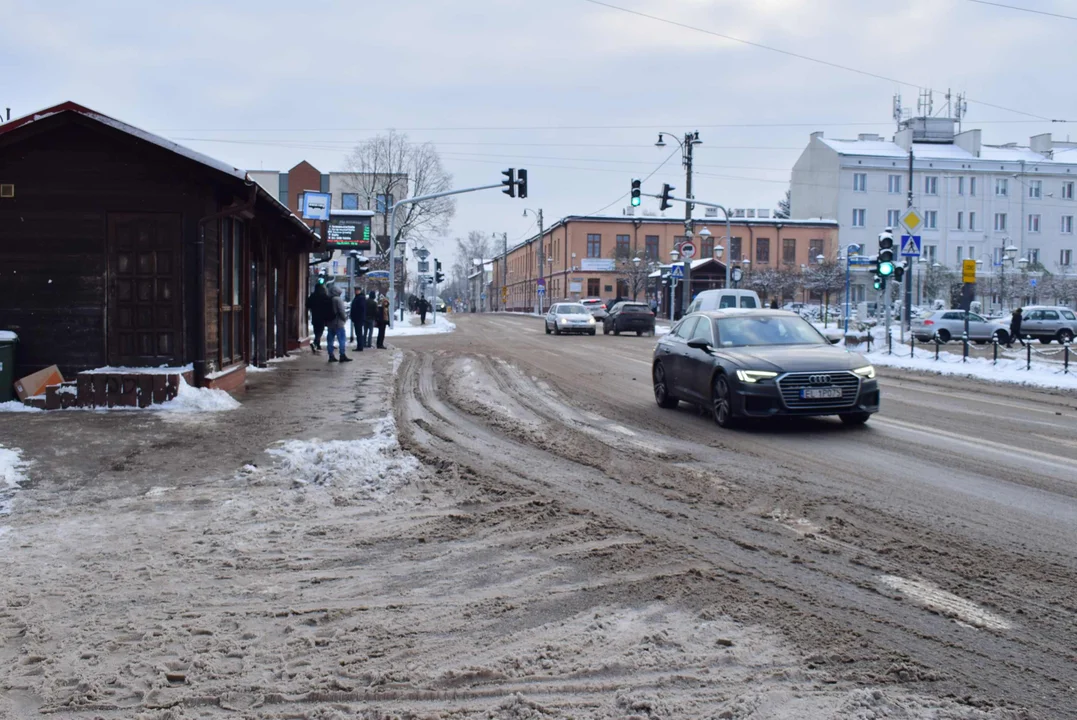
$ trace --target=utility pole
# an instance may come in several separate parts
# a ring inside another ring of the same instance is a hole
[[[507,275],[508,277],[507,256],[507,232],[503,232],[503,254],[502,258],[503,272],[502,293],[501,308],[503,312],[507,310],[508,288]]]
[[[689,200],[685,204],[685,238],[691,242],[693,232],[692,216],[694,205],[691,201],[695,198],[692,189],[693,165],[693,146],[700,142],[698,138],[699,132],[693,133],[686,133],[684,143],[684,163],[686,171],[686,196]],[[686,313],[691,300],[691,258],[684,258],[684,285],[682,291],[682,315]]]
[[[912,281],[912,276],[911,267],[908,267],[904,278],[905,290],[904,295],[902,324],[901,329],[901,339],[904,343],[906,331],[911,332]],[[907,209],[912,209],[914,201],[913,188],[913,170],[914,156],[911,143],[910,142],[908,175]],[[893,230],[899,230],[897,227]]]

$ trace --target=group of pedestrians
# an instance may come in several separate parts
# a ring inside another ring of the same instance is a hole
[[[328,362],[351,362],[353,358],[347,357],[346,328],[351,321],[356,343],[355,351],[360,352],[373,346],[375,326],[377,331],[376,349],[385,349],[384,341],[386,328],[389,323],[390,304],[388,298],[371,291],[365,296],[360,288],[355,288],[355,296],[347,306],[343,297],[343,290],[334,283],[328,288],[319,281],[306,301],[313,328],[312,352],[316,353],[321,350],[321,339],[323,331],[328,331],[326,343],[328,354]],[[334,352],[335,345],[339,346],[339,360]]]

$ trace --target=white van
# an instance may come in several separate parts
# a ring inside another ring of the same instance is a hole
[[[718,289],[702,291],[694,299],[686,312],[690,313],[700,311],[709,311],[732,308],[759,309],[763,307],[761,300],[755,291],[738,289]]]

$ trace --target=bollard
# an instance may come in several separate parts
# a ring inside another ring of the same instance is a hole
[[[887,327],[886,331],[888,351],[887,352],[888,356],[893,354],[892,347],[892,334],[890,328],[891,327]]]
[[[1031,355],[1032,349],[1031,342],[1027,340],[1026,345],[1026,370],[1030,371],[1031,367]]]
[[[967,362],[969,351],[969,342],[967,333],[962,332],[963,352],[963,362]]]
[[[1068,374],[1069,358],[1070,343],[1067,341],[1064,345],[1064,374]]]
[[[997,365],[998,356],[999,348],[999,343],[997,335],[993,337],[993,365]]]
[[[914,358],[915,344],[916,340],[915,335],[910,335],[910,358]]]
[[[935,360],[938,361],[940,352],[941,342],[937,332],[934,337],[935,344],[936,348],[935,355]]]

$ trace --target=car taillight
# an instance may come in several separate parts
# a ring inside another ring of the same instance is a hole
[[[607,306],[604,304],[600,305],[601,309],[607,309]]]
[[[929,319],[923,321],[923,325],[927,326],[928,325],[934,325],[934,321]]]

